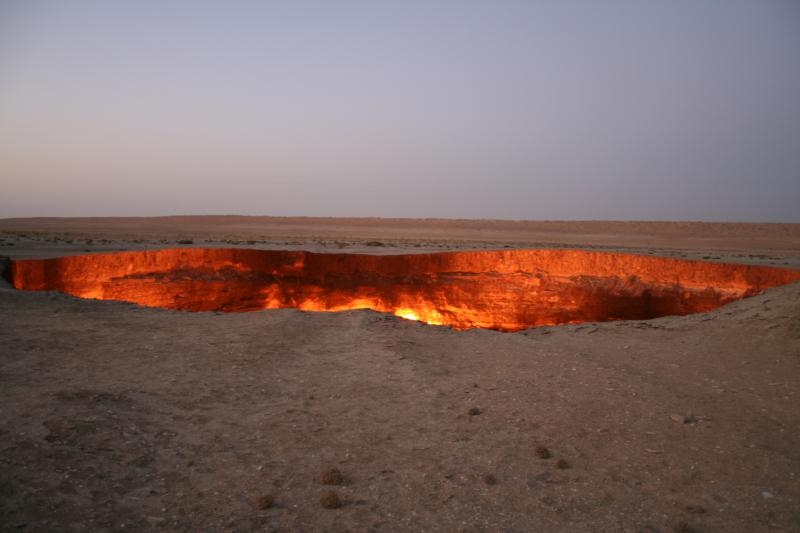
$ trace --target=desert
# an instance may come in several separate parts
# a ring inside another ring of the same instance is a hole
[[[398,1],[128,2],[0,1],[0,532],[739,533],[800,531],[800,63],[800,2],[726,2]]]
[[[800,283],[786,283],[706,312],[639,320],[595,321],[525,328],[514,332],[432,325],[366,309],[329,312],[277,309],[242,312],[188,312],[74,297],[60,292],[16,290],[5,280],[0,288],[2,403],[0,437],[2,447],[0,523],[8,531],[202,530],[331,531],[764,531],[800,529],[800,411],[796,408],[800,379]],[[255,217],[163,217],[159,218],[0,219],[0,253],[8,261],[165,249],[229,249],[378,255],[537,250],[575,250],[777,268],[790,273],[800,269],[800,224],[547,222],[423,219],[334,219]]]

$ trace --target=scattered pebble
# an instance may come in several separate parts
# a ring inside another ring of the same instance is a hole
[[[328,509],[335,509],[341,507],[342,503],[339,497],[336,492],[330,491],[322,495],[320,499],[320,503],[323,508]]]
[[[677,423],[688,424],[695,424],[701,420],[709,420],[709,417],[699,417],[691,413],[687,414],[688,415],[672,414],[670,415],[670,419]]]
[[[536,455],[541,459],[548,459],[552,456],[548,448],[543,446],[538,446],[535,451]]]
[[[328,485],[339,485],[343,484],[344,479],[342,473],[337,469],[331,469],[321,473],[320,478],[320,483]]]
[[[274,497],[268,494],[267,495],[263,495],[256,498],[255,503],[255,507],[259,510],[264,510],[269,508],[274,505]]]

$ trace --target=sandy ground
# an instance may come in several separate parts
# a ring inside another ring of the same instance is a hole
[[[800,284],[778,288],[703,315],[532,329],[514,335],[482,330],[460,332],[367,311],[317,313],[283,310],[241,314],[181,313],[110,302],[86,301],[55,293],[18,292],[3,284],[0,288],[0,529],[11,531],[243,531],[800,531]],[[385,253],[502,247],[571,246],[797,267],[800,256],[800,225],[741,225],[605,223],[528,223],[436,221],[391,222],[296,219],[234,219],[229,220],[175,219],[84,220],[0,220],[0,254],[16,258],[170,246],[190,238],[195,246],[230,246]],[[342,472],[342,485],[324,485],[319,476],[332,468]],[[319,498],[332,489],[343,506],[325,510]],[[274,502],[264,510],[257,500],[267,494]]]

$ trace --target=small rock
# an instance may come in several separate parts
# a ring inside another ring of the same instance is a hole
[[[320,501],[321,506],[326,509],[335,509],[341,507],[342,503],[338,495],[334,491],[329,491],[321,496]]]
[[[762,495],[763,498],[768,499],[774,498],[775,496],[774,494],[768,491],[762,491],[761,495]]]
[[[485,484],[490,485],[495,485],[497,484],[497,480],[495,476],[491,474],[487,474],[483,476],[483,480]]]
[[[548,459],[552,456],[548,448],[543,446],[538,446],[535,451],[536,455],[541,459]]]
[[[687,414],[688,415],[671,414],[670,417],[671,420],[677,423],[690,424],[695,424],[701,419],[691,413]]]
[[[254,503],[257,510],[264,510],[269,508],[274,505],[274,497],[268,494],[257,497]]]
[[[692,533],[696,530],[685,521],[681,521],[674,526],[673,529],[676,533]]]
[[[570,466],[568,462],[564,459],[559,459],[556,464],[557,469],[566,469],[570,468]]]
[[[320,483],[328,485],[339,485],[343,484],[344,480],[342,473],[337,469],[331,469],[321,473],[320,478]]]
[[[481,414],[482,412],[480,408],[474,407],[470,409],[468,413],[471,416],[476,416]]]
[[[706,513],[706,509],[704,507],[697,505],[689,505],[685,507],[687,511],[694,514],[704,514]]]

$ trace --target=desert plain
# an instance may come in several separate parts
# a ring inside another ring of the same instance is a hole
[[[582,531],[800,531],[800,284],[781,286],[703,314],[532,328],[514,334],[480,329],[460,331],[366,310],[326,313],[287,309],[240,313],[193,313],[141,307],[129,303],[80,299],[54,292],[17,291],[3,280],[0,284],[0,524],[3,531],[455,531],[473,532]],[[223,247],[379,254],[518,248],[573,248],[800,269],[800,225],[631,222],[518,222],[485,220],[337,219],[251,217],[167,217],[157,218],[0,219],[0,255],[10,259],[43,258],[113,251],[189,247]],[[336,492],[339,506],[332,505],[327,493]]]

